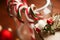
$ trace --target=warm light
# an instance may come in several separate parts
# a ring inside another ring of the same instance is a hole
[[[16,38],[16,40],[19,40],[19,38]]]
[[[12,29],[10,28],[7,29],[12,32]]]
[[[2,30],[2,26],[0,24],[0,32]]]

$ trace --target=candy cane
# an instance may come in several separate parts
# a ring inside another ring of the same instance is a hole
[[[44,6],[33,11],[36,11],[34,12],[38,11],[38,12],[43,9],[45,8],[50,4],[50,0],[46,0],[47,2]]]
[[[8,4],[8,5],[18,5],[14,7],[13,11],[15,12],[13,14],[9,13],[10,16],[15,16],[16,17],[17,16],[17,12],[19,8],[19,14],[21,18],[21,10],[24,8],[25,8],[25,14],[28,21],[30,22],[34,22],[34,20],[31,19],[31,18],[29,18],[28,13],[29,13],[29,11],[30,10],[26,2],[26,0],[23,0],[24,1],[24,4],[23,3],[16,0],[12,2],[10,1],[9,3],[11,4]],[[34,18],[35,20],[37,20],[37,18]],[[33,7],[32,8],[33,9]],[[10,9],[10,8],[9,8]],[[10,11],[10,10],[9,10]],[[12,10],[11,11],[12,11]]]
[[[9,1],[8,2],[8,12],[13,11],[15,13],[9,13],[10,17],[12,14],[12,16],[16,16],[17,15],[18,7],[23,4],[23,3],[17,0],[11,0]],[[11,10],[11,6],[15,6],[13,8],[13,10]]]

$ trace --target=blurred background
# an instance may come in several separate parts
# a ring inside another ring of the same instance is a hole
[[[17,40],[17,38],[19,38],[17,35],[15,23],[14,25],[13,17],[12,19],[8,14],[7,9],[7,4],[6,0],[0,0],[0,25],[2,25],[3,29],[11,28],[12,29],[13,39],[13,40]],[[58,13],[60,13],[60,0],[51,0],[53,7],[53,14]],[[37,6],[35,7],[40,7],[44,5],[45,3],[45,1],[43,0],[27,0],[28,5],[30,6],[31,4],[35,4]]]

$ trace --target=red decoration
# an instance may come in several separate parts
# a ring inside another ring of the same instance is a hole
[[[4,40],[12,40],[12,33],[11,32],[7,30],[3,30],[1,34],[2,34],[2,35],[1,39]]]
[[[53,19],[51,18],[50,17],[47,21],[48,24],[52,24],[53,23]]]
[[[40,19],[36,17],[34,18],[36,21]]]
[[[42,31],[38,28],[36,28],[36,31],[38,32]]]

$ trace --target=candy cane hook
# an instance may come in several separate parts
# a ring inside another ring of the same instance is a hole
[[[50,0],[46,0],[47,2],[44,6],[33,11],[36,11],[34,12],[38,11],[38,12],[43,9],[45,8],[50,4]]]

